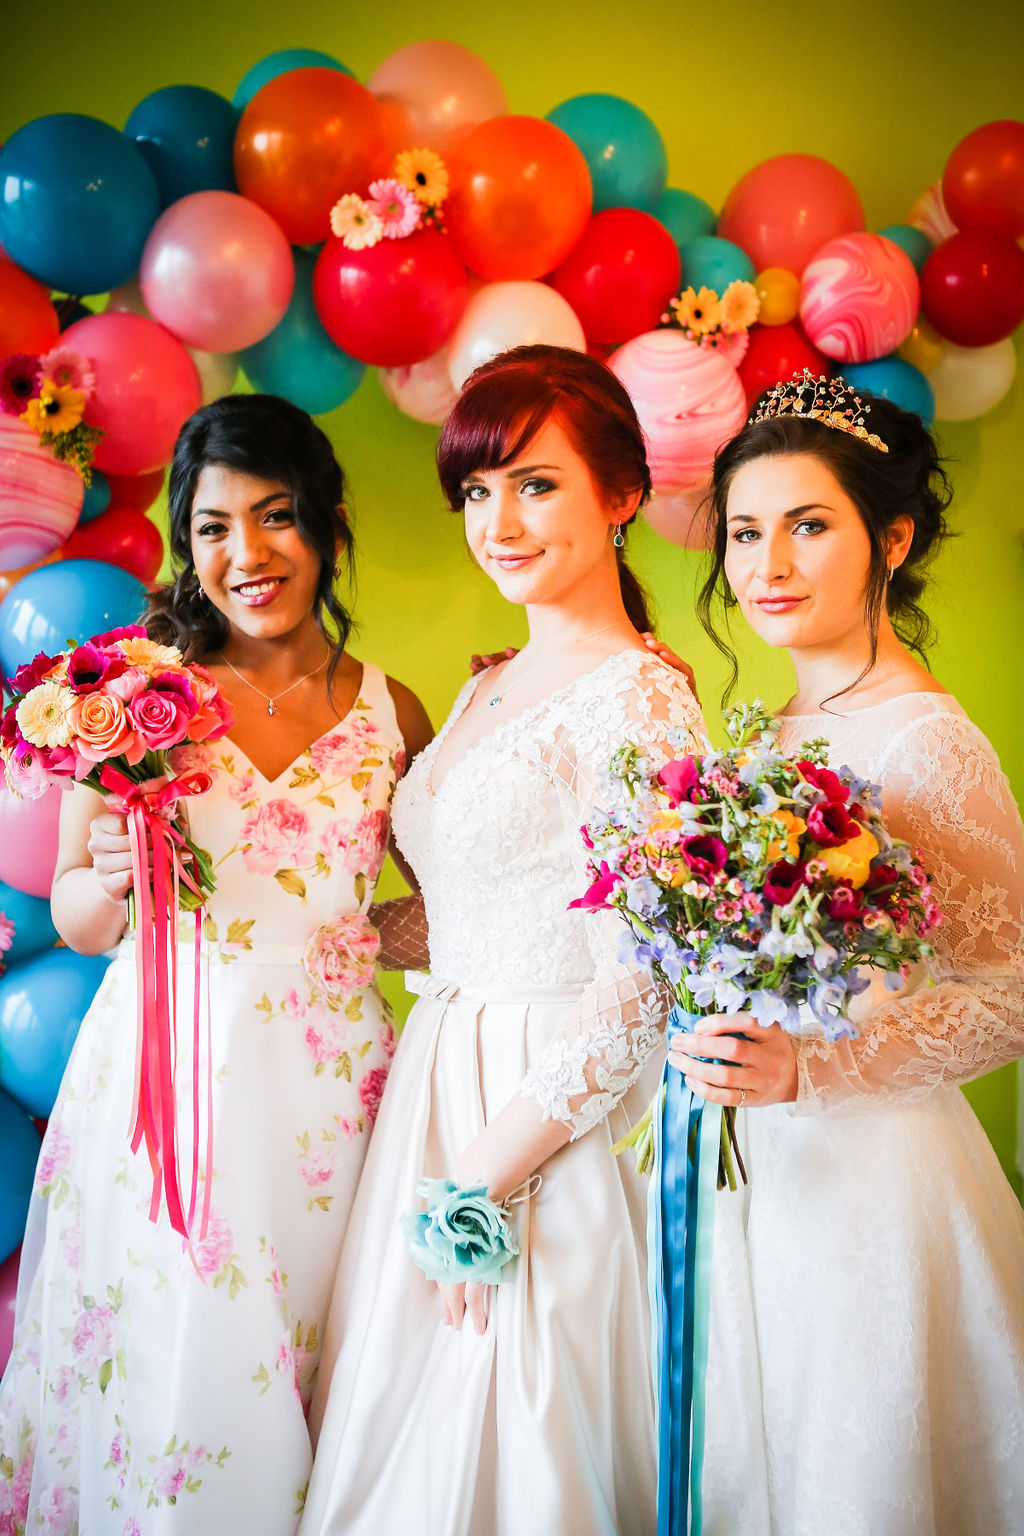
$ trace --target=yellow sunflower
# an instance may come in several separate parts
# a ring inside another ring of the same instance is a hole
[[[48,378],[43,378],[38,397],[29,401],[21,417],[36,432],[57,435],[73,430],[80,423],[85,405],[85,395],[68,386],[58,385]]]
[[[757,319],[760,307],[760,300],[754,285],[744,280],[736,280],[728,285],[723,294],[720,302],[721,312],[721,323],[724,331],[731,333],[747,330]]]
[[[415,195],[418,201],[425,206],[436,207],[443,203],[449,191],[449,176],[443,161],[437,154],[425,147],[401,152],[396,159],[394,171],[395,178]]]

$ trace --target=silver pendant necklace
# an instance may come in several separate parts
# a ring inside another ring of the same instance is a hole
[[[297,679],[274,697],[267,694],[238,671],[222,652],[219,652],[221,659],[224,663],[240,681],[267,701],[267,712],[269,716],[274,716],[278,711],[276,700],[282,698],[300,684],[317,674],[326,664],[329,658],[330,652],[325,655],[322,661],[313,669]]]
[[[547,659],[546,655],[539,658],[527,667],[505,687],[491,697],[488,702],[490,708],[494,708],[500,704],[507,693],[517,686],[543,661]],[[588,640],[623,624],[624,620],[618,620],[597,630],[588,633],[572,642],[568,648],[581,645]]]

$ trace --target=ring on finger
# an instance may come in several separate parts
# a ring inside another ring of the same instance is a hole
[[[737,1107],[744,1107],[747,1097],[745,1088],[741,1087],[739,1091],[740,1095]]]

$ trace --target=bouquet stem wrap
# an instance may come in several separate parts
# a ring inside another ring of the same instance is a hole
[[[194,993],[193,1007],[191,1183],[187,1215],[181,1187],[179,1137],[176,1108],[178,910],[180,886],[202,899],[195,870],[189,870],[181,851],[188,848],[185,835],[173,822],[177,801],[209,790],[210,776],[196,771],[173,779],[163,776],[138,783],[108,764],[99,773],[100,784],[109,792],[108,806],[126,817],[132,863],[136,937],[137,1033],[134,1094],[129,1133],[133,1153],[144,1143],[154,1178],[149,1219],[157,1221],[162,1191],[172,1228],[190,1242],[195,1222],[200,1161],[205,1165],[204,1193],[199,1236],[205,1235],[209,1218],[212,1097],[208,1080],[205,1149],[200,1144],[200,969],[201,911],[195,911]],[[206,1057],[208,1078],[211,1069],[210,1032],[207,1018]]]
[[[723,1106],[705,1102],[688,1088],[682,1075],[666,1061],[654,1112],[654,1167],[648,1195],[649,1284],[652,1320],[652,1364],[658,1428],[658,1536],[700,1536],[702,1528],[701,1481],[705,1431],[705,1402],[713,1233],[722,1131]],[[672,1012],[669,1029],[692,1030],[699,1017],[676,1006]]]

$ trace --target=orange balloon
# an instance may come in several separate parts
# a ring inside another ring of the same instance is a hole
[[[538,279],[559,265],[579,241],[591,215],[592,191],[589,170],[580,148],[560,129],[544,120],[524,115],[508,115],[481,123],[458,142],[448,161],[451,188],[443,209],[447,230],[465,264],[478,275],[492,281]]]
[[[761,324],[772,326],[785,324],[793,320],[799,312],[801,291],[800,279],[788,269],[780,267],[767,267],[756,276],[755,285],[760,301],[760,308],[757,318]]]
[[[235,137],[234,162],[239,191],[272,215],[293,245],[323,242],[330,233],[330,209],[345,192],[366,193],[370,181],[389,172],[395,151],[389,120],[372,94],[354,78],[327,67],[309,67],[286,72],[264,84],[244,109]]]
[[[0,358],[16,353],[39,355],[47,352],[56,345],[59,335],[59,323],[47,289],[6,257],[0,256]]]

